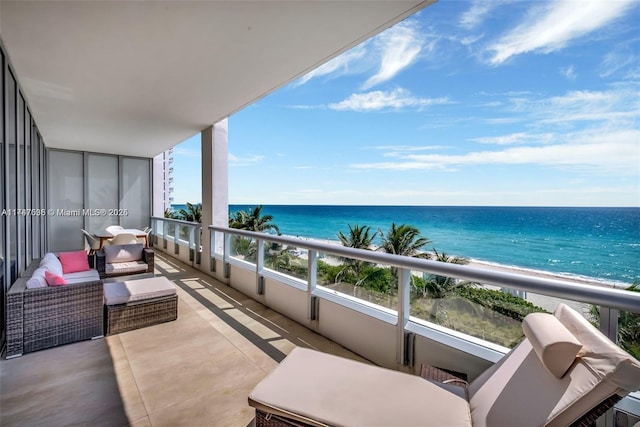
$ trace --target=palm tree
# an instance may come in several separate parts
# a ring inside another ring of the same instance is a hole
[[[620,346],[636,358],[640,358],[640,313],[636,313],[625,311],[620,311],[618,317],[618,328],[617,341]],[[592,304],[590,312],[593,318],[592,322],[594,326],[599,327],[600,321],[600,307]],[[640,292],[640,281],[637,281],[625,289],[629,291]]]
[[[405,256],[423,258],[429,259],[429,254],[419,251],[425,246],[431,243],[427,238],[420,236],[420,232],[416,227],[406,224],[396,225],[394,221],[386,234],[379,230],[382,241],[380,249],[387,253]],[[398,277],[398,269],[394,267],[391,268],[392,278],[392,284],[391,289],[397,289]]]
[[[280,231],[278,226],[270,221],[274,220],[272,215],[262,215],[262,205],[253,208],[250,208],[245,211],[238,211],[236,214],[229,217],[229,227],[232,228],[241,229],[258,232],[263,232],[274,231],[280,236]]]
[[[367,226],[360,226],[356,224],[353,226],[349,225],[349,234],[347,237],[343,232],[339,232],[337,236],[343,246],[352,248],[369,250],[373,240],[376,236],[378,232],[371,233],[371,227]],[[352,269],[356,276],[356,280],[359,282],[363,266],[372,264],[364,261],[350,258],[340,258],[345,262],[347,266],[345,269]]]
[[[164,213],[164,218],[177,219],[177,214],[172,210],[168,208],[165,208]]]
[[[430,319],[436,323],[441,301],[445,298],[457,292],[458,290],[471,284],[470,282],[456,279],[456,278],[434,274],[428,274],[425,278],[424,288],[422,290],[422,297],[432,296],[433,300],[433,304],[431,308]],[[438,253],[434,247],[434,259],[438,261],[462,265],[466,265],[470,262],[464,257],[450,256],[444,252]]]
[[[178,213],[181,219],[192,222],[196,222],[200,223],[202,215],[202,204],[200,203],[194,205],[188,202],[186,204],[187,209],[181,209]]]

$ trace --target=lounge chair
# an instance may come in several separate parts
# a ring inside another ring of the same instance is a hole
[[[303,426],[510,426],[574,426],[591,425],[595,419],[628,393],[640,389],[640,363],[610,341],[577,312],[562,303],[553,315],[538,313],[527,316],[523,323],[525,339],[509,353],[466,387],[425,380],[421,377],[372,366],[303,348],[295,348],[275,370],[259,383],[249,395],[249,404],[256,408],[256,426],[294,425]]]

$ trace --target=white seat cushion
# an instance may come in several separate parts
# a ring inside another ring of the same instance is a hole
[[[108,283],[104,283],[104,292],[106,305],[124,304],[129,303],[174,295],[176,294],[176,288],[171,282],[164,277],[154,277],[154,278]]]
[[[80,272],[70,273],[64,274],[63,277],[68,284],[73,283],[77,283],[95,281],[100,279],[98,271],[94,269],[89,270]]]
[[[250,405],[263,411],[295,419],[316,426],[333,425],[368,426],[472,426],[468,402],[462,397],[446,390],[420,377],[386,369],[303,348],[295,348],[274,370],[253,389],[249,396]]]
[[[149,265],[142,261],[130,261],[128,262],[119,262],[105,265],[105,271],[107,275],[115,273],[121,274],[122,273],[134,273],[144,271],[146,271]]]

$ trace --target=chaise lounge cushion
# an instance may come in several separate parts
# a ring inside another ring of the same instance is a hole
[[[527,425],[538,426],[567,426],[611,396],[637,390],[640,383],[640,364],[612,343],[577,312],[561,303],[554,314],[562,324],[583,346],[568,373],[560,379],[551,374],[541,361],[529,340],[525,339],[506,356],[476,379],[469,387],[469,399],[474,427],[479,426],[513,425],[515,420],[527,420]],[[534,391],[528,399],[523,396],[527,389]]]
[[[563,325],[557,318],[551,315],[543,313],[532,313],[524,319],[522,326],[525,335],[530,342],[534,350],[542,363],[556,378],[561,379],[575,361],[576,356],[582,347],[581,343]]]
[[[249,396],[250,405],[260,410],[296,420],[316,426],[333,425],[374,426],[418,426],[422,425],[447,426],[472,426],[467,400],[419,377],[357,362],[339,357],[303,348],[295,348],[268,376],[253,389]]]

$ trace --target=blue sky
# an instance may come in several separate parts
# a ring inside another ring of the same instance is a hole
[[[640,1],[450,1],[442,0],[282,88],[229,118],[229,199],[232,204],[507,205],[534,206],[640,206]],[[199,138],[199,134],[174,149],[175,203],[200,201]]]

